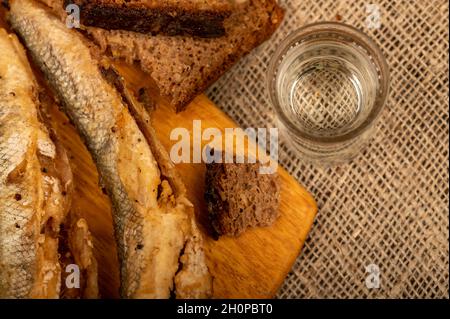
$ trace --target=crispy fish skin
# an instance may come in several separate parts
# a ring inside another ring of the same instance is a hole
[[[27,83],[30,79],[28,73],[22,64],[17,58],[17,51],[5,30],[0,29],[0,50],[3,56],[0,61],[0,188],[0,296],[6,298],[24,298],[30,296],[36,274],[36,244],[39,231],[39,215],[43,214],[41,210],[43,199],[42,190],[39,186],[41,178],[39,170],[39,164],[36,152],[37,148],[37,132],[39,128],[31,85]]]
[[[66,191],[71,182],[71,176],[66,174],[64,183],[54,167],[55,161],[60,154],[43,124],[38,119],[37,85],[21,45],[14,35],[8,35],[4,29],[0,29],[0,51],[2,55],[0,59],[0,298],[58,298],[60,289],[60,267],[57,253],[59,226],[64,218],[69,204],[67,197],[62,195],[62,191]]]
[[[136,98],[116,67],[105,62],[101,69],[105,77],[121,94],[123,99],[145,138],[158,164],[163,181],[160,186],[161,190],[158,200],[159,206],[159,215],[176,217],[172,220],[183,220],[180,226],[176,223],[170,223],[162,225],[155,223],[151,224],[153,233],[158,235],[153,240],[147,232],[149,246],[155,250],[166,241],[171,238],[182,235],[184,243],[179,260],[179,268],[174,279],[175,297],[184,299],[203,298],[212,296],[212,280],[205,262],[205,256],[203,250],[203,241],[202,236],[196,224],[194,208],[188,199],[185,186],[164,148],[156,136],[156,133],[151,125],[151,119],[144,107]],[[167,283],[161,280],[157,283],[152,283],[158,279],[150,268],[144,271],[143,278],[138,294],[145,296],[145,291],[150,289],[157,284],[163,289]],[[159,253],[153,255],[158,256]]]
[[[24,40],[36,63],[44,73],[64,105],[65,111],[77,127],[97,164],[102,180],[111,198],[114,209],[114,222],[119,254],[121,258],[122,294],[129,297],[136,288],[140,272],[137,261],[141,260],[142,250],[134,248],[142,246],[142,220],[129,197],[119,175],[118,159],[119,147],[125,140],[121,133],[132,124],[132,120],[126,114],[118,96],[101,78],[87,48],[81,43],[79,38],[61,23],[52,18],[36,3],[29,1],[11,1],[10,6],[10,21],[12,26]],[[156,170],[144,170],[147,175],[136,181],[142,188],[148,189],[148,193],[156,192],[157,184],[150,185],[144,180],[153,181],[158,178]],[[145,163],[154,161],[149,151],[138,146],[142,155],[142,167],[150,166]],[[135,144],[138,136],[127,135],[126,143]],[[139,200],[144,203],[151,199],[134,197]],[[134,171],[129,173],[135,176],[138,172],[136,166]],[[131,128],[130,133],[136,133],[136,129]],[[130,156],[136,155],[131,149]],[[133,159],[122,159],[127,162]]]
[[[207,297],[211,294],[211,281],[202,248],[202,240],[192,215],[192,204],[184,198],[178,199],[166,179],[162,176],[155,158],[148,143],[128,111],[120,95],[103,77],[87,46],[77,32],[69,29],[41,5],[29,0],[12,0],[10,4],[10,24],[21,36],[33,57],[62,101],[65,111],[77,127],[95,161],[103,183],[112,201],[114,226],[121,266],[121,296],[128,298],[169,298],[172,290],[178,298]],[[191,273],[195,276],[185,276]]]

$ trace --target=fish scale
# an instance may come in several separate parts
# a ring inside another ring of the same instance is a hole
[[[63,235],[60,231],[61,222],[75,221],[75,216],[66,219],[70,205],[72,186],[72,175],[66,154],[54,135],[50,137],[46,115],[39,113],[39,106],[44,107],[45,99],[40,100],[39,88],[27,59],[25,51],[16,36],[0,28],[0,210],[0,298],[59,298],[61,290],[61,267],[60,258],[68,253],[78,259],[81,253],[85,264],[79,265],[81,272],[81,282],[87,282],[77,295],[94,298],[98,296],[96,262],[92,255],[92,249],[89,242],[90,235],[84,220],[76,218],[76,224],[69,225]],[[59,246],[61,235],[68,241],[74,242],[74,250]]]
[[[92,56],[89,48],[79,33],[69,29],[43,5],[31,0],[11,0],[9,18],[12,27],[20,35],[34,60],[61,101],[62,108],[74,124],[82,137],[96,164],[101,180],[111,200],[113,209],[112,214],[120,264],[121,282],[121,296],[128,298],[168,298],[173,291],[180,298],[204,298],[211,295],[212,283],[205,259],[202,238],[194,220],[193,206],[187,199],[184,193],[177,197],[173,193],[166,179],[163,183],[159,167],[150,147],[148,136],[144,135],[129,112],[123,92],[119,93],[113,85],[104,78],[99,64]],[[167,194],[160,199],[158,192],[160,186]],[[171,196],[172,200],[163,200]]]
[[[137,287],[141,271],[140,252],[134,252],[133,257],[126,248],[129,242],[139,242],[142,237],[142,218],[137,215],[134,208],[127,195],[117,171],[117,137],[111,134],[111,128],[115,126],[117,114],[121,112],[124,107],[116,93],[103,80],[97,69],[89,68],[82,64],[87,62],[90,66],[95,64],[87,50],[73,51],[69,55],[65,48],[70,47],[70,39],[60,37],[59,33],[65,26],[58,21],[48,19],[44,11],[31,12],[23,9],[20,15],[14,15],[14,4],[20,2],[12,2],[11,24],[20,33],[35,60],[44,72],[63,102],[63,108],[74,123],[83,137],[96,163],[108,193],[111,197],[114,210],[114,225],[120,259],[127,262],[122,262],[121,272],[122,280],[122,295],[131,296]],[[40,40],[44,37],[48,40],[47,45]],[[49,30],[42,26],[51,25]],[[24,6],[30,4],[23,2]],[[46,31],[50,32],[43,36]],[[79,73],[84,70],[88,72]]]
[[[37,124],[37,118],[34,122],[32,110],[27,110],[27,106],[35,106],[29,99],[29,105],[18,105],[2,95],[0,99],[1,112],[0,123],[0,296],[8,298],[23,298],[29,296],[32,286],[35,272],[36,244],[36,229],[33,225],[33,218],[40,202],[39,193],[36,189],[36,181],[39,175],[33,168],[37,165],[38,160],[35,153],[36,135],[32,133],[33,126]],[[0,83],[2,89],[20,88],[18,85],[30,86],[26,83],[9,82],[7,77],[2,76]],[[11,179],[11,174],[26,160],[25,174],[17,181]],[[0,46],[4,54],[12,53],[11,48],[5,42],[4,29],[2,33]],[[17,78],[27,77],[23,72],[16,73]]]

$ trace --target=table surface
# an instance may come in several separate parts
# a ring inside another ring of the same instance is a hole
[[[332,298],[381,297],[412,298],[417,297],[449,297],[449,262],[448,115],[448,2],[443,0],[422,1],[418,0],[405,1],[375,0],[371,1],[297,0],[279,0],[280,5],[286,9],[286,17],[281,27],[271,39],[234,67],[208,90],[207,94],[213,101],[243,127],[275,127],[277,122],[267,96],[264,80],[268,62],[276,47],[290,32],[303,25],[319,21],[338,21],[352,25],[366,32],[381,48],[387,59],[391,74],[391,91],[387,104],[377,125],[377,130],[368,147],[349,163],[332,167],[323,167],[305,162],[281,141],[280,162],[287,170],[312,192],[318,203],[319,209],[313,228],[302,252],[277,295],[281,298],[318,297]],[[379,276],[379,288],[365,284],[375,276]]]

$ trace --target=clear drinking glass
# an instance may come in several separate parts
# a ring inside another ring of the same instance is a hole
[[[329,22],[322,22],[305,26],[294,32],[283,41],[270,62],[267,81],[270,97],[277,114],[282,131],[291,145],[307,159],[317,162],[330,163],[340,163],[354,157],[368,141],[373,130],[375,121],[383,107],[388,93],[389,79],[388,67],[380,49],[370,38],[360,31],[345,24]]]

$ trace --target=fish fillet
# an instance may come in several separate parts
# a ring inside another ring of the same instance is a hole
[[[62,281],[60,298],[67,299],[95,299],[99,297],[97,278],[97,263],[93,253],[92,237],[89,231],[87,223],[83,218],[79,218],[71,211],[64,224],[68,229],[63,231],[60,245],[61,265],[63,270],[73,270],[69,267],[77,264],[80,275],[78,284],[79,288],[69,286],[66,282],[70,280],[69,276],[73,273],[70,271],[66,272],[62,271]]]
[[[70,185],[70,178],[63,182],[52,165],[46,167],[56,159],[58,151],[38,118],[37,103],[37,86],[22,47],[15,36],[7,34],[4,29],[0,29],[0,205],[0,297],[9,298],[58,298],[61,272],[57,254],[59,226],[67,213],[68,201],[62,194]]]
[[[70,198],[72,186],[72,176],[66,153],[46,126],[39,109],[41,102],[38,96],[38,85],[32,73],[22,46],[14,35],[9,35],[4,29],[0,29],[0,51],[2,55],[0,59],[0,274],[0,298],[59,298],[62,272],[59,256],[60,225],[65,222],[70,205]],[[89,274],[81,276],[90,279],[89,296],[95,296],[97,276],[95,269]],[[84,240],[77,245],[92,252],[92,248],[87,245],[88,241]]]
[[[105,79],[88,47],[77,32],[69,29],[37,2],[28,0],[12,0],[10,4],[10,24],[21,36],[36,62],[61,100],[64,110],[77,127],[96,163],[101,179],[113,204],[113,219],[121,269],[121,296],[128,298],[168,298],[173,294],[179,298],[202,298],[211,296],[212,282],[205,260],[201,236],[196,225],[192,205],[174,183],[173,178],[165,175],[155,157],[161,155],[150,135],[144,136],[129,112],[128,107],[120,93]]]

